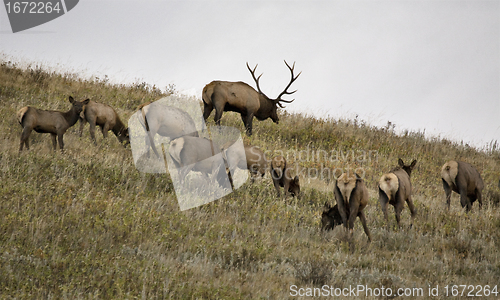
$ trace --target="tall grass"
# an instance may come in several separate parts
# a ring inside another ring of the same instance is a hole
[[[228,196],[201,207],[181,212],[178,207],[169,174],[143,174],[135,169],[130,149],[124,148],[111,136],[94,146],[87,132],[80,139],[74,126],[65,134],[66,152],[52,152],[49,136],[32,132],[30,151],[18,153],[21,129],[15,118],[15,112],[25,104],[47,109],[67,110],[69,94],[80,100],[87,98],[112,105],[125,121],[139,104],[159,99],[168,93],[144,83],[129,85],[110,84],[106,78],[83,79],[74,74],[51,72],[39,66],[21,67],[4,59],[0,64],[0,178],[0,298],[12,299],[280,299],[289,297],[291,284],[306,288],[328,286],[341,288],[361,284],[372,288],[389,287],[393,289],[420,287],[427,291],[429,285],[442,287],[439,298],[443,298],[443,286],[453,284],[496,285],[500,276],[500,222],[498,181],[500,177],[500,152],[497,146],[481,150],[446,140],[425,137],[422,133],[410,131],[398,136],[391,127],[377,128],[358,120],[318,119],[312,116],[281,111],[279,126],[270,121],[254,122],[254,135],[244,141],[264,148],[269,153],[303,151],[302,159],[291,157],[301,169],[336,168],[356,168],[363,170],[370,193],[370,204],[365,210],[373,242],[368,244],[360,223],[356,223],[354,234],[355,248],[351,248],[342,227],[326,233],[319,230],[321,210],[325,201],[333,204],[332,181],[302,174],[303,193],[300,199],[283,199],[276,196],[269,177],[245,185]],[[409,228],[409,212],[406,207],[402,215],[403,229],[394,229],[395,221],[392,213],[388,231],[378,203],[376,182],[381,175],[395,166],[399,156],[406,161],[417,158],[418,164],[412,175],[414,199],[418,214],[413,227]],[[452,208],[446,212],[439,174],[442,164],[451,159],[461,159],[476,165],[486,183],[483,210],[474,204],[472,212],[466,215],[455,194],[452,198]],[[307,150],[345,153],[353,150],[357,158],[325,159],[304,159]],[[222,123],[244,130],[240,117],[233,113],[224,113]],[[371,160],[357,159],[363,152],[372,150]]]

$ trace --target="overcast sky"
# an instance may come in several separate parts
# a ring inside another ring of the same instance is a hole
[[[259,64],[256,74],[264,73],[260,81],[262,90],[270,97],[276,97],[288,83],[290,74],[283,61],[296,62],[296,71],[303,73],[290,89],[298,89],[295,102],[286,106],[286,110],[311,113],[321,117],[352,118],[356,115],[374,125],[383,126],[389,121],[396,124],[396,129],[424,130],[428,136],[437,135],[482,146],[493,140],[500,140],[500,1],[143,1],[108,1],[84,0],[66,14],[50,22],[13,35],[7,17],[5,7],[0,8],[0,52],[20,60],[35,62],[61,70],[99,76],[108,75],[113,82],[125,83],[144,81],[162,87],[173,83],[180,90],[200,96],[204,85],[213,80],[243,81],[256,86],[244,63]]]

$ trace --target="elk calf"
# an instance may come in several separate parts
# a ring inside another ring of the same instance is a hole
[[[120,143],[130,143],[128,128],[123,123],[116,112],[111,106],[93,101],[90,101],[84,108],[83,113],[83,117],[80,117],[80,136],[82,136],[83,129],[87,121],[90,125],[89,129],[91,138],[96,145],[95,130],[96,124],[100,127],[104,138],[107,138],[107,134],[110,129],[118,139]]]
[[[29,151],[29,137],[32,130],[34,130],[39,133],[50,133],[52,137],[52,144],[55,151],[57,147],[56,136],[58,140],[60,149],[63,150],[64,148],[63,136],[66,131],[78,121],[80,113],[82,112],[84,105],[88,104],[90,100],[88,99],[80,102],[75,100],[70,95],[69,101],[72,105],[71,109],[66,112],[47,110],[43,110],[35,108],[29,106],[21,108],[17,113],[17,118],[23,129],[20,140],[20,153],[23,149],[24,144]]]
[[[411,197],[411,185],[410,176],[412,171],[415,166],[417,161],[415,160],[409,165],[405,165],[403,161],[399,158],[398,162],[399,166],[390,171],[390,173],[384,174],[379,181],[379,199],[383,213],[387,223],[388,223],[388,218],[387,207],[388,203],[394,206],[397,224],[400,228],[400,216],[402,209],[403,211],[405,200],[411,212],[412,224],[416,213]]]
[[[450,208],[451,191],[453,191],[459,194],[462,207],[466,207],[466,212],[470,211],[475,200],[478,200],[480,209],[482,206],[482,198],[481,194],[484,187],[484,183],[479,173],[475,167],[468,163],[459,161],[449,161],[442,166],[441,174],[443,185],[446,195],[446,201],[448,209]]]
[[[280,187],[284,187],[285,193],[285,197],[289,194],[293,197],[299,195],[300,191],[299,176],[292,177],[291,168],[287,168],[287,164],[286,159],[282,156],[274,157],[271,163],[270,173],[273,181],[274,186],[278,194],[280,197]]]
[[[363,210],[367,205],[369,197],[367,188],[362,179],[356,174],[343,173],[335,183],[334,192],[337,203],[338,214],[336,217],[335,207],[334,205],[333,211],[326,212],[326,216],[333,216],[333,220],[329,220],[327,227],[331,227],[333,228],[338,221],[342,222],[346,228],[348,228],[350,233],[352,233],[354,226],[354,222],[357,217],[359,217],[365,232],[368,238],[368,242],[372,240],[366,223],[366,219]],[[340,215],[341,220],[338,220],[338,215]]]

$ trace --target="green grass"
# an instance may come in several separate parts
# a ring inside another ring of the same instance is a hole
[[[269,121],[254,121],[254,136],[244,140],[272,152],[301,151],[375,151],[370,160],[344,159],[337,161],[316,160],[294,161],[304,170],[316,168],[362,168],[370,194],[370,202],[366,214],[373,241],[368,245],[360,223],[356,221],[353,248],[341,227],[323,234],[319,228],[323,203],[334,203],[331,181],[301,177],[303,197],[284,200],[276,196],[269,176],[252,184],[248,183],[228,196],[204,206],[181,212],[168,174],[143,174],[135,169],[130,148],[122,147],[112,133],[105,141],[99,133],[97,147],[91,142],[87,126],[81,139],[73,126],[65,135],[66,152],[53,152],[49,135],[31,133],[31,150],[18,153],[21,128],[15,118],[16,110],[27,105],[48,109],[68,110],[67,96],[72,95],[78,100],[89,98],[112,105],[126,122],[139,104],[160,99],[165,93],[144,83],[129,85],[112,85],[105,79],[83,79],[74,74],[48,71],[38,66],[24,68],[3,59],[0,64],[0,140],[0,299],[280,299],[289,297],[291,284],[306,288],[320,287],[325,284],[340,288],[361,284],[373,288],[411,288],[453,284],[496,285],[500,276],[500,222],[498,181],[500,177],[500,151],[493,142],[491,148],[478,150],[469,146],[412,132],[397,136],[392,127],[376,128],[358,120],[322,120],[306,115],[281,112],[279,126]],[[395,229],[394,213],[391,206],[388,231],[379,206],[376,185],[381,175],[395,166],[399,157],[405,160],[418,159],[418,164],[412,175],[414,199],[418,214],[411,230],[409,212],[406,207],[402,215],[403,229]],[[475,203],[468,216],[460,206],[457,195],[453,195],[450,211],[445,210],[444,196],[439,175],[441,166],[449,159],[462,159],[477,166],[486,184],[482,211]],[[222,123],[244,130],[240,118],[234,113],[224,113]]]

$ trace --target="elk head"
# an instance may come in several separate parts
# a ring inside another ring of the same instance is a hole
[[[289,84],[285,88],[278,96],[276,99],[272,99],[265,95],[260,88],[259,80],[263,73],[256,77],[255,72],[258,64],[254,67],[253,71],[249,66],[247,61],[247,67],[256,83],[257,88],[260,95],[270,104],[267,109],[269,112],[268,114],[260,116],[260,118],[258,114],[254,115],[260,120],[264,120],[270,117],[277,125],[279,122],[277,111],[277,107],[284,108],[283,103],[291,103],[296,99],[290,100],[285,100],[280,97],[286,95],[290,95],[296,92],[297,90],[290,92],[289,93],[288,89],[295,80],[300,76],[301,72],[294,77],[294,73],[295,61],[291,68],[288,63],[284,61],[286,65],[289,69],[291,73],[291,78]]]

